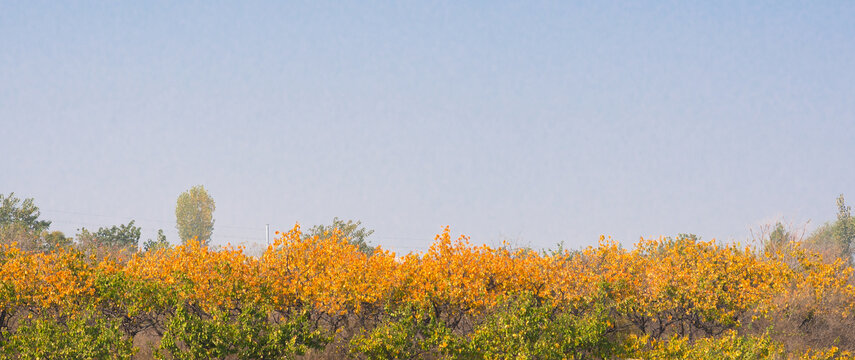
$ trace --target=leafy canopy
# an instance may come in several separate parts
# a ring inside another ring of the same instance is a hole
[[[6,196],[0,193],[0,226],[5,226],[15,224],[22,224],[26,229],[35,233],[39,233],[49,228],[51,221],[37,219],[41,216],[39,209],[34,203],[32,197],[21,201],[13,192]]]
[[[59,231],[47,231],[52,221],[44,220],[39,220],[40,214],[39,208],[35,205],[33,199],[29,198],[22,201],[13,192],[5,196],[0,192],[0,243],[7,244],[15,244],[19,248],[26,251],[41,252],[49,252],[63,246],[71,245],[71,240]]]
[[[214,226],[213,213],[215,209],[215,202],[202,185],[198,185],[179,195],[176,207],[176,217],[177,227],[182,243],[194,238],[207,245],[210,241]]]
[[[115,225],[108,228],[104,227],[100,227],[97,231],[93,233],[84,228],[82,228],[77,236],[79,242],[83,245],[91,244],[97,246],[124,247],[137,248],[141,232],[141,228],[134,225],[135,220],[131,220],[128,224],[119,225]]]
[[[345,239],[350,243],[356,246],[360,252],[370,255],[374,252],[374,247],[372,247],[366,239],[375,231],[361,226],[361,221],[346,220],[346,222],[335,216],[331,225],[317,225],[309,229],[302,237],[309,238],[316,236],[323,238],[329,237],[336,231],[340,232],[338,239]]]
[[[145,242],[143,246],[145,251],[155,251],[159,249],[169,248],[170,244],[166,238],[165,234],[164,234],[162,229],[159,229],[158,231],[156,240],[150,239]]]

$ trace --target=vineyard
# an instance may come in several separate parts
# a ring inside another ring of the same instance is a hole
[[[0,321],[3,359],[91,359],[153,358],[172,359],[267,359],[290,358],[323,359],[614,359],[633,358],[656,359],[850,359],[855,346],[855,290],[850,262],[817,253],[797,241],[784,242],[771,246],[745,246],[704,241],[688,236],[642,240],[629,249],[606,237],[598,245],[579,250],[538,251],[471,244],[467,236],[453,237],[448,228],[438,235],[428,251],[400,256],[379,248],[367,254],[335,232],[324,236],[305,237],[298,226],[279,235],[260,257],[247,256],[241,247],[214,249],[195,242],[138,253],[90,254],[69,248],[46,252],[25,252],[7,245],[0,249]]]

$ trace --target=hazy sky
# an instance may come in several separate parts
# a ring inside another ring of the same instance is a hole
[[[855,199],[855,2],[626,2],[337,2],[163,1],[45,2],[0,0],[0,192],[33,198],[53,227],[72,236],[81,225],[91,229],[136,220],[143,228],[143,241],[163,227],[172,243],[178,242],[173,213],[178,194],[202,183],[216,200],[214,244],[264,242],[264,223],[277,230],[330,222],[334,216],[359,220],[376,231],[371,241],[400,252],[426,248],[445,224],[476,242],[494,244],[503,239],[543,248],[563,241],[572,248],[595,244],[600,233],[630,244],[637,238],[691,232],[708,239],[745,240],[751,228],[776,219],[813,227],[835,217],[835,198],[841,192]]]

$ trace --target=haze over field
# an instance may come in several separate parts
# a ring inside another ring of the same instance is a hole
[[[312,2],[213,4],[209,2],[72,3],[2,1],[0,7],[0,192],[34,199],[53,228],[72,236],[81,225],[91,229],[136,220],[146,240],[162,228],[171,242],[179,243],[175,223],[176,197],[194,185],[204,184],[217,203],[212,243],[264,243],[264,224],[276,230],[330,223],[333,217],[357,219],[376,231],[369,240],[396,251],[424,250],[445,224],[478,243],[506,240],[545,248],[563,240],[571,249],[594,244],[602,233],[628,244],[639,237],[691,233],[707,238],[745,240],[750,228],[780,219],[798,225],[812,219],[809,229],[834,218],[838,193],[855,200],[855,21],[855,2],[796,4],[727,2],[713,5],[519,2],[413,4]]]

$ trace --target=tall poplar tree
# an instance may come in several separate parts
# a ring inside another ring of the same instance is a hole
[[[847,206],[842,193],[837,199],[838,212],[837,217],[837,221],[832,228],[832,232],[836,242],[838,243],[842,251],[842,257],[848,261],[852,261],[853,249],[852,245],[855,240],[855,219],[851,215],[851,207]]]
[[[209,244],[213,230],[214,224],[213,213],[215,209],[215,202],[202,185],[198,185],[179,195],[176,207],[176,215],[177,227],[182,243],[194,238],[206,245]]]

